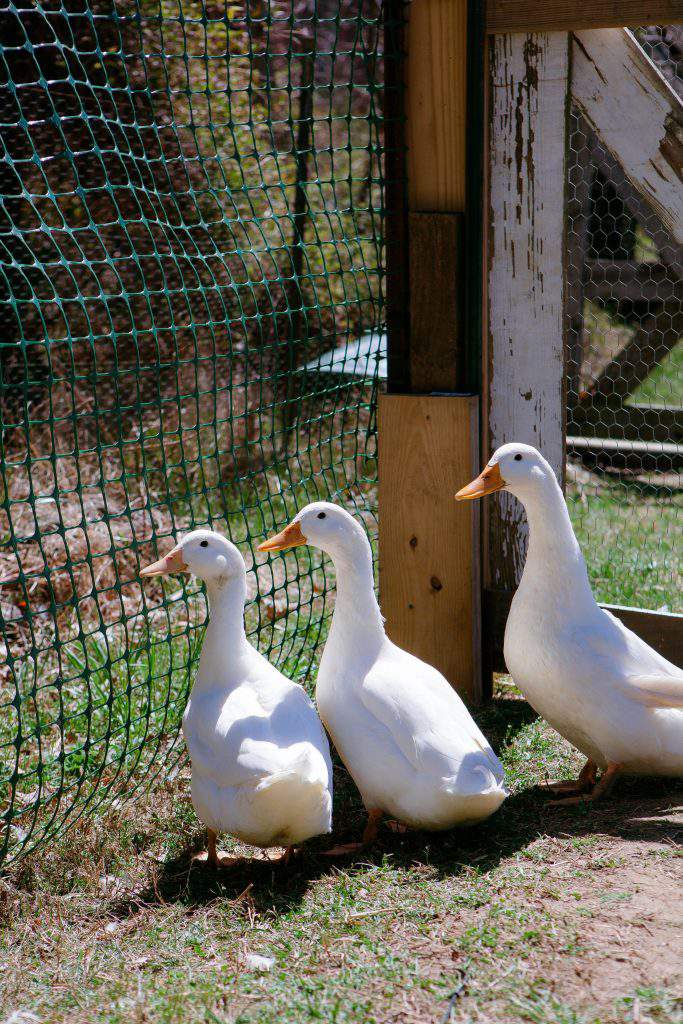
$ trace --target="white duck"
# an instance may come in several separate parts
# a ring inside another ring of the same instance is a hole
[[[143,577],[190,571],[206,583],[210,613],[198,669],[183,721],[183,731],[192,762],[192,798],[195,810],[208,829],[208,860],[216,867],[220,861],[216,848],[217,832],[227,832],[258,847],[285,846],[289,849],[307,838],[331,831],[332,773],[328,742],[316,711],[304,690],[281,674],[247,641],[244,625],[244,607],[247,586],[244,560],[236,547],[219,533],[202,529],[187,534],[165,557],[141,571]]]
[[[610,613],[598,607],[591,590],[585,563],[573,531],[564,497],[550,465],[534,447],[517,443],[500,446],[480,476],[456,494],[459,500],[476,498],[506,488],[525,506],[529,525],[529,546],[523,575],[511,607],[505,631],[504,656],[515,683],[537,712],[588,758],[578,780],[551,784],[552,789],[570,794],[567,801],[596,800],[608,792],[618,774],[683,776],[683,672],[658,654]],[[596,783],[598,768],[604,773]]]
[[[371,547],[362,527],[347,511],[331,503],[317,502],[305,507],[283,531],[259,546],[259,550],[277,551],[309,543],[331,556],[336,570],[337,592],[333,619],[315,685],[319,713],[341,757],[359,789],[369,816],[362,843],[374,841],[383,812],[406,825],[422,829],[439,830],[487,818],[506,798],[502,766],[455,691],[437,670],[396,646],[387,638],[374,590]],[[363,844],[349,844],[333,852],[350,852]]]

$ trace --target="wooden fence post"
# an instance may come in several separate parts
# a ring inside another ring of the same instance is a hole
[[[530,443],[540,449],[562,479],[565,459],[565,329],[566,248],[565,235],[566,140],[569,98],[569,34],[558,33],[495,35],[490,60],[488,278],[488,330],[485,390],[487,456],[500,445],[512,441]],[[484,634],[488,642],[499,636],[512,592],[519,581],[526,552],[526,521],[522,508],[511,495],[504,492],[485,506],[484,599]],[[491,651],[492,663],[501,660]]]
[[[455,503],[453,493],[477,467],[479,459],[478,398],[463,394],[469,378],[464,337],[464,274],[462,261],[466,196],[466,157],[468,38],[468,0],[416,0],[407,7],[404,106],[407,174],[404,254],[388,251],[388,296],[389,394],[379,397],[379,549],[380,595],[390,637],[440,669],[462,693],[477,701],[481,697],[479,545],[478,508],[462,510]],[[402,212],[392,209],[390,237],[395,239]],[[396,314],[403,298],[404,323]],[[407,298],[399,293],[403,282]]]

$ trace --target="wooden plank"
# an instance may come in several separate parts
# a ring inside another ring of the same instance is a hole
[[[463,389],[464,361],[461,316],[463,215],[444,213],[410,213],[409,218],[410,260],[410,376],[412,393],[428,393],[434,391],[454,391]]]
[[[569,3],[565,0],[546,0],[542,4],[536,0],[489,0],[486,7],[487,17],[487,32],[494,33],[568,31],[582,29],[596,29],[604,27],[638,26],[656,24],[672,24],[683,21],[683,0],[590,0],[581,4]]]
[[[423,0],[409,4],[406,73],[407,97],[408,199],[410,210],[463,212],[465,208],[466,182],[466,163],[465,146],[466,132],[467,0]]]
[[[683,641],[683,615],[604,604],[601,606],[623,621],[625,625],[643,639],[663,656],[676,665],[682,665]],[[493,671],[500,672],[507,672],[503,654],[503,638],[513,594],[509,592],[499,592],[487,590],[483,594],[484,612],[484,622],[489,628],[487,640],[491,647]]]
[[[683,410],[660,405],[650,405],[638,404],[630,405],[589,402],[575,406],[570,410],[567,429],[569,434],[582,437],[602,436],[611,439],[620,439],[649,442],[683,442]]]
[[[649,442],[641,440],[614,439],[603,437],[579,437],[567,435],[567,452],[592,464],[597,464],[610,469],[631,469],[638,471],[676,472],[683,464],[683,445],[667,442]]]
[[[490,174],[488,239],[489,265],[488,281],[487,438],[489,451],[510,440],[530,443],[542,450],[562,480],[564,469],[565,383],[564,360],[565,328],[565,231],[566,133],[569,87],[569,40],[565,34],[494,36],[491,61]],[[519,580],[526,550],[526,522],[520,506],[511,495],[505,494],[488,504],[484,571],[487,588],[512,589]]]
[[[587,260],[584,289],[586,298],[603,302],[612,301],[620,303],[652,303],[674,301],[683,306],[683,283],[679,278],[672,275],[667,264],[661,263],[640,263],[629,260]]]
[[[677,243],[683,245],[683,104],[628,29],[610,28],[575,33],[572,57],[572,98],[605,146],[619,163],[634,187],[644,195],[649,206],[657,211],[660,219]]]
[[[452,499],[463,480],[470,479],[479,465],[478,398],[470,396],[412,396],[384,395],[379,399],[379,501],[381,527],[379,541],[380,597],[389,636],[398,644],[437,667],[464,697],[479,701],[481,692],[480,651],[480,597],[477,502],[464,507]]]

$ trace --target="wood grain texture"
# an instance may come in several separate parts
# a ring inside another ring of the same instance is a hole
[[[486,32],[495,33],[567,31],[590,28],[651,25],[656,24],[672,24],[683,21],[683,0],[591,0],[581,3],[573,3],[566,0],[546,0],[542,3],[537,0],[488,0],[486,11]]]
[[[462,263],[463,215],[444,213],[410,213],[409,218],[410,260],[410,375],[412,393],[462,390],[464,367],[462,320]]]
[[[489,152],[488,295],[487,412],[488,455],[500,445],[514,440],[539,447],[562,480],[564,468],[565,396],[564,350],[565,340],[565,232],[566,128],[569,88],[569,38],[563,33],[494,37],[490,62],[491,92]],[[488,501],[484,510],[487,517],[484,574],[487,588],[510,590],[519,582],[526,552],[526,522],[521,507],[511,495],[503,494]]]
[[[463,212],[465,207],[466,72],[467,58],[467,0],[419,0],[408,5],[406,76],[406,99],[408,162],[408,201],[410,210]]]
[[[575,33],[572,57],[572,98],[602,142],[618,162],[634,187],[639,191],[678,244],[683,244],[683,104],[628,29],[603,29]]]
[[[479,701],[481,692],[480,651],[480,594],[478,542],[478,503],[455,503],[454,494],[473,475],[478,465],[478,401],[476,397],[383,395],[379,402],[379,549],[380,599],[389,637],[400,646],[437,667],[463,696]]]

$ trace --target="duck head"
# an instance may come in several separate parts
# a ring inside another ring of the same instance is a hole
[[[344,509],[330,502],[315,502],[302,509],[287,527],[279,533],[260,544],[257,550],[272,552],[279,551],[307,544],[322,549],[334,559],[352,558],[369,548],[368,540],[360,523]]]
[[[551,467],[538,450],[531,446],[519,443],[512,443],[501,446],[497,449],[480,475],[456,493],[456,500],[473,500],[503,489],[507,490],[524,503],[538,491],[547,487],[548,482],[556,483],[555,475]]]
[[[241,554],[234,544],[217,532],[205,529],[199,529],[186,534],[170,552],[159,560],[141,570],[141,576],[153,576],[180,573],[190,573],[209,583],[228,579],[245,573],[245,565]]]

